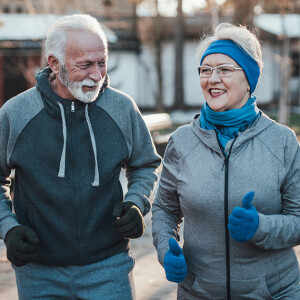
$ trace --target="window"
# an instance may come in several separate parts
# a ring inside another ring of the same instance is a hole
[[[16,13],[23,13],[23,8],[20,6],[19,5],[16,9]]]
[[[292,51],[291,54],[291,76],[294,77],[298,77],[300,73],[300,52],[296,51]]]
[[[3,12],[6,13],[10,13],[10,7],[6,5],[3,7]]]

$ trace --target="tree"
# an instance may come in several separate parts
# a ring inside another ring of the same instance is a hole
[[[234,11],[233,19],[233,23],[237,24],[241,24],[245,26],[247,26],[247,28],[253,28],[253,24],[254,10],[253,10],[257,2],[257,0],[229,0],[231,1],[226,1],[233,5]]]
[[[209,0],[209,8],[211,13],[211,17],[212,27],[215,28],[216,28],[216,27],[219,23],[218,9],[217,8],[216,1],[214,0]]]
[[[182,110],[186,109],[184,98],[183,77],[183,63],[184,29],[184,19],[182,7],[182,0],[178,0],[177,15],[176,19],[175,32],[175,83],[174,81],[175,87],[174,108],[177,109],[182,109]]]
[[[155,95],[156,107],[157,112],[164,112],[163,97],[163,81],[162,62],[161,55],[162,57],[163,41],[163,31],[164,21],[158,10],[158,0],[151,0],[151,2],[149,1],[153,6],[155,12],[155,16],[151,17],[139,18],[138,27],[139,38],[143,44],[148,46],[152,51],[154,60],[155,72],[157,83],[157,87]]]
[[[162,112],[164,111],[163,100],[163,91],[162,93],[163,87],[163,83],[162,62],[161,58],[162,54],[162,18],[158,10],[158,0],[155,0],[157,14],[156,18],[155,27],[155,37],[154,41],[155,49],[155,59],[157,76],[158,86],[158,91],[156,95],[156,108],[157,112]]]

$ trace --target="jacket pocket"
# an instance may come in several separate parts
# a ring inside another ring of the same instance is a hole
[[[182,296],[177,299],[187,299],[192,300],[196,299],[211,300],[211,299],[218,300],[222,300],[226,299],[226,281],[209,281],[198,277],[194,278],[190,278],[193,276],[187,276],[186,280],[179,286],[178,294]]]
[[[199,299],[212,300],[210,299],[218,300],[222,300],[226,299],[226,295],[227,291],[226,286],[226,280],[222,281],[210,281],[202,279],[203,278],[196,277],[193,283],[188,284],[186,281],[181,284],[178,291],[180,296],[178,299]],[[259,277],[259,278],[248,280],[231,280],[231,300],[245,300],[249,299],[256,300],[270,300],[274,299],[270,294],[267,287],[266,282],[264,277]]]
[[[259,300],[269,300],[274,299],[270,294],[268,289],[267,286],[266,281],[264,276],[262,276],[257,278],[249,280],[231,280],[231,290],[232,300],[248,299]]]

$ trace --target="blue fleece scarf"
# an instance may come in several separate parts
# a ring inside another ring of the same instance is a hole
[[[224,151],[227,142],[237,136],[239,131],[245,130],[259,115],[259,110],[256,103],[256,96],[251,96],[247,102],[242,108],[238,109],[233,109],[228,111],[220,112],[216,112],[211,109],[207,103],[204,104],[201,109],[200,122],[200,127],[206,130],[216,130],[218,134],[218,138]]]

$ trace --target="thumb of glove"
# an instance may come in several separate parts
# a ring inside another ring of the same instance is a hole
[[[252,201],[254,197],[254,191],[250,191],[252,192],[248,192],[244,197],[242,201],[243,208],[248,209],[246,210],[251,210],[253,208]]]
[[[180,256],[178,255],[183,254],[183,252],[181,248],[178,244],[176,240],[174,238],[170,238],[169,241],[169,245],[171,253],[177,256]]]
[[[126,211],[125,204],[124,202],[118,202],[114,207],[112,215],[117,218],[118,217],[119,217],[123,216]]]

